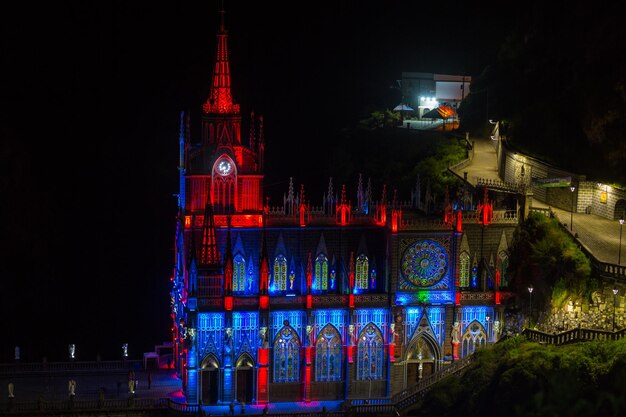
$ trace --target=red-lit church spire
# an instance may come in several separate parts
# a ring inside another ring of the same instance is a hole
[[[228,54],[228,41],[227,32],[225,28],[223,2],[221,2],[219,11],[220,15],[220,20],[219,29],[217,33],[217,51],[212,80],[210,96],[204,104],[203,109],[204,113],[234,113],[239,114],[240,110],[240,105],[233,103],[231,91],[231,85],[230,70]]]

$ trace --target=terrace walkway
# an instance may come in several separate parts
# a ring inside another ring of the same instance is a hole
[[[626,249],[620,247],[620,226],[619,222],[606,219],[595,214],[575,213],[568,211],[549,206],[533,197],[532,204],[533,208],[544,209],[549,214],[550,210],[573,236],[587,254],[591,256],[594,266],[603,276],[614,278],[626,284]],[[480,179],[493,182],[501,182],[497,170],[497,159],[494,144],[490,139],[474,139],[473,157],[468,164],[464,164],[455,172],[461,179],[466,171],[468,180],[473,186],[477,185]],[[574,229],[570,230],[570,219]],[[626,230],[623,238],[626,242]],[[617,264],[619,259],[622,264]]]

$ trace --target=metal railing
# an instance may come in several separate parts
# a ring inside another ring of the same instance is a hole
[[[441,370],[426,377],[421,380],[416,384],[393,396],[392,401],[397,410],[403,410],[415,404],[430,388],[443,379],[453,375],[457,375],[471,364],[474,359],[474,354],[467,357],[456,361],[449,366],[442,368]]]
[[[606,341],[619,340],[626,337],[626,328],[614,332],[602,330],[582,328],[573,329],[559,333],[552,333],[552,334],[532,329],[526,328],[521,332],[528,340],[544,344],[558,345],[586,341]]]

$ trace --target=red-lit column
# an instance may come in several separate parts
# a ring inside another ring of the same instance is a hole
[[[268,327],[269,319],[269,306],[270,304],[268,291],[269,275],[269,270],[265,230],[262,231],[262,239],[261,258],[259,268],[259,321],[261,325],[260,331],[261,341],[258,351],[257,375],[256,400],[258,404],[265,404],[269,402],[269,356],[270,352],[269,345],[269,331]],[[267,219],[263,219],[264,226]]]
[[[352,251],[350,256],[349,277],[349,306],[350,308],[354,308],[355,304],[354,287],[355,289],[355,271],[354,258],[354,254]]]
[[[306,275],[307,283],[307,293],[306,310],[307,314],[306,337],[307,335],[304,345],[304,363],[305,361],[304,374],[303,399],[306,402],[310,402],[312,398],[311,373],[312,356],[314,355],[314,343],[315,337],[312,316],[312,269],[312,254],[309,252]]]
[[[267,404],[269,401],[268,381],[269,377],[269,344],[268,340],[269,336],[268,331],[268,327],[264,326],[260,328],[261,343],[258,348],[257,353],[258,362],[257,363],[257,375],[256,400],[257,404]],[[268,323],[267,311],[260,311],[259,313],[261,322]]]

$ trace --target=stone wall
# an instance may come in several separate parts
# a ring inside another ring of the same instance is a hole
[[[615,286],[609,285],[605,285],[601,288],[592,294],[592,301],[588,303],[584,303],[579,301],[571,301],[562,309],[552,309],[539,323],[538,328],[543,331],[550,333],[556,332],[556,333],[578,327],[603,330],[608,331],[612,331],[613,327],[613,309],[615,305],[615,329],[621,329],[626,327],[626,318],[625,309],[626,297],[624,297],[626,289],[626,285],[617,285],[618,293],[615,297],[612,290]]]
[[[574,211],[578,213],[595,214],[608,219],[617,220],[626,210],[626,190],[587,180],[585,175],[567,171],[556,167],[532,157],[514,151],[508,148],[505,142],[500,140],[496,149],[500,176],[505,182],[528,183],[530,178],[534,179],[571,177],[576,189],[574,193]],[[554,207],[569,211],[572,210],[572,197],[569,186],[550,188],[532,186],[531,190],[534,198]]]

